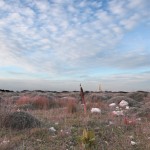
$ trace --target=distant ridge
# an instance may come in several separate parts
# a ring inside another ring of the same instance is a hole
[[[0,89],[0,92],[13,92],[15,91],[8,90]]]

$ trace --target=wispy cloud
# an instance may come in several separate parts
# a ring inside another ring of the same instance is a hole
[[[120,48],[122,41],[128,38],[127,33],[139,31],[139,33],[144,34],[141,29],[145,26],[149,28],[150,13],[149,12],[150,2],[147,0],[125,0],[127,1],[117,0],[104,1],[98,0],[89,1],[83,0],[79,1],[69,0],[29,0],[23,1],[19,0],[17,1],[1,0],[0,3],[0,67],[6,67],[10,66],[18,68],[14,72],[18,73],[18,77],[22,78],[24,72],[26,79],[30,78],[26,74],[32,75],[39,78],[48,77],[53,79],[56,78],[61,79],[66,77],[73,80],[77,77],[84,76],[88,74],[92,76],[91,70],[102,72],[103,67],[124,70],[133,69],[148,68],[150,63],[149,59],[150,53],[150,46],[147,43],[139,43],[138,39],[136,44],[134,44],[132,48],[128,47],[128,43],[126,43],[126,47]],[[144,44],[148,45],[146,48]]]

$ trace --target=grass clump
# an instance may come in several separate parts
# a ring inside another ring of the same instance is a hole
[[[95,136],[94,131],[89,130],[85,129],[83,129],[83,133],[81,137],[80,136],[79,140],[82,144],[83,148],[86,150],[93,150],[91,149],[95,148]]]
[[[69,113],[73,113],[77,112],[77,106],[76,102],[72,101],[69,101],[67,105],[67,112]]]
[[[129,93],[129,97],[137,101],[138,102],[142,102],[147,95],[147,93],[139,92],[132,92],[134,93]]]
[[[35,127],[40,126],[41,122],[40,124],[40,121],[31,115],[25,112],[15,112],[10,114],[5,118],[4,123],[4,127],[9,128],[21,130],[27,128],[31,128]]]

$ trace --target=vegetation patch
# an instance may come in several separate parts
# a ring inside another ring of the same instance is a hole
[[[31,128],[35,127],[40,126],[41,122],[40,124],[40,121],[31,115],[25,112],[15,112],[10,114],[5,118],[4,122],[4,126],[7,128],[17,129],[19,130],[27,128]]]

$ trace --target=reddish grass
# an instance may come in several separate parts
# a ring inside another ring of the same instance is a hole
[[[53,99],[49,100],[46,96],[36,96],[31,98],[30,96],[23,96],[18,100],[17,99],[16,104],[19,106],[23,105],[30,104],[34,107],[32,108],[39,109],[44,109],[57,108],[61,108],[65,107],[69,108],[70,106],[70,108],[75,110],[76,105],[75,107],[76,104],[77,106],[76,102],[77,104],[76,100],[71,97],[69,97],[64,99],[60,99],[54,100],[56,99],[51,100]]]
[[[126,116],[123,120],[124,124],[127,125],[134,125],[132,126],[136,125],[136,120],[132,118],[127,118]]]
[[[75,101],[71,100],[67,102],[67,112],[69,113],[73,113],[77,112],[77,103]]]
[[[41,96],[38,96],[34,97],[32,104],[35,108],[44,109],[48,109],[49,107],[49,101],[47,97]]]
[[[18,105],[21,105],[30,104],[32,100],[31,99],[29,96],[23,96],[19,98],[20,99],[16,101],[17,106]]]
[[[35,108],[43,109],[47,109],[49,106],[49,102],[48,98],[47,98],[43,96],[36,96],[32,98],[28,96],[25,96],[21,97],[17,102],[16,100],[16,104],[20,106],[20,105],[31,104],[33,104],[31,105]]]

